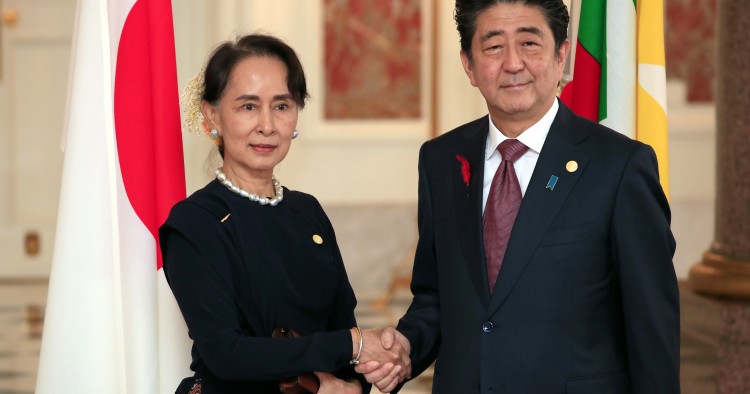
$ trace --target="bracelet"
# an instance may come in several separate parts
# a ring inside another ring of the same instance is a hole
[[[359,347],[358,352],[355,358],[351,360],[350,360],[349,364],[352,365],[358,365],[359,363],[359,359],[361,355],[363,346],[363,338],[361,330],[358,326],[353,327],[357,332],[359,340]]]

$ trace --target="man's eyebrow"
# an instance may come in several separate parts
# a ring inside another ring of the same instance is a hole
[[[541,29],[537,27],[533,26],[526,27],[520,27],[515,31],[518,33],[530,33],[542,37],[543,33]],[[485,33],[480,37],[480,41],[483,42],[488,40],[496,36],[500,36],[505,34],[505,31],[502,29],[498,29],[494,30],[491,30]]]
[[[543,36],[543,32],[540,28],[533,26],[529,26],[531,27],[521,27],[516,30],[519,33],[530,33],[538,36],[541,37]]]
[[[480,37],[480,41],[483,42],[488,40],[496,36],[499,36],[504,34],[504,30],[500,29],[498,30],[491,30],[485,33]]]

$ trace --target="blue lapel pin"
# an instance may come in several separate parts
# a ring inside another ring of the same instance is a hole
[[[549,180],[546,186],[546,188],[550,189],[551,191],[555,189],[554,188],[559,178],[558,176],[554,175],[552,175]]]

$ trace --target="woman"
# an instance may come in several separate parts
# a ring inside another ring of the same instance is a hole
[[[298,116],[308,96],[303,70],[295,52],[282,41],[272,36],[253,34],[220,45],[211,55],[201,80],[194,81],[193,116],[201,109],[204,130],[216,143],[224,164],[216,172],[216,179],[174,207],[160,233],[165,272],[194,342],[192,350],[194,378],[187,379],[178,391],[200,390],[204,393],[279,393],[281,380],[288,386],[294,384],[298,375],[316,371],[321,393],[369,393],[370,387],[352,368],[361,352],[361,333],[357,327],[354,315],[356,300],[348,280],[331,224],[317,200],[312,196],[285,188],[273,177],[274,168],[284,159],[297,132],[295,128]],[[295,338],[271,338],[283,328],[288,333],[300,334]]]

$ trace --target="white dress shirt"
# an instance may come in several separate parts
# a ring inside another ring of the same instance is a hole
[[[520,185],[522,196],[524,196],[543,146],[550,128],[559,109],[559,105],[556,98],[552,106],[544,116],[536,123],[519,135],[517,139],[529,148],[514,164],[514,169]],[[489,130],[486,143],[485,154],[483,189],[483,212],[485,207],[493,178],[501,162],[501,157],[500,153],[497,149],[498,145],[509,138],[500,132],[491,121],[491,117],[488,114]]]

